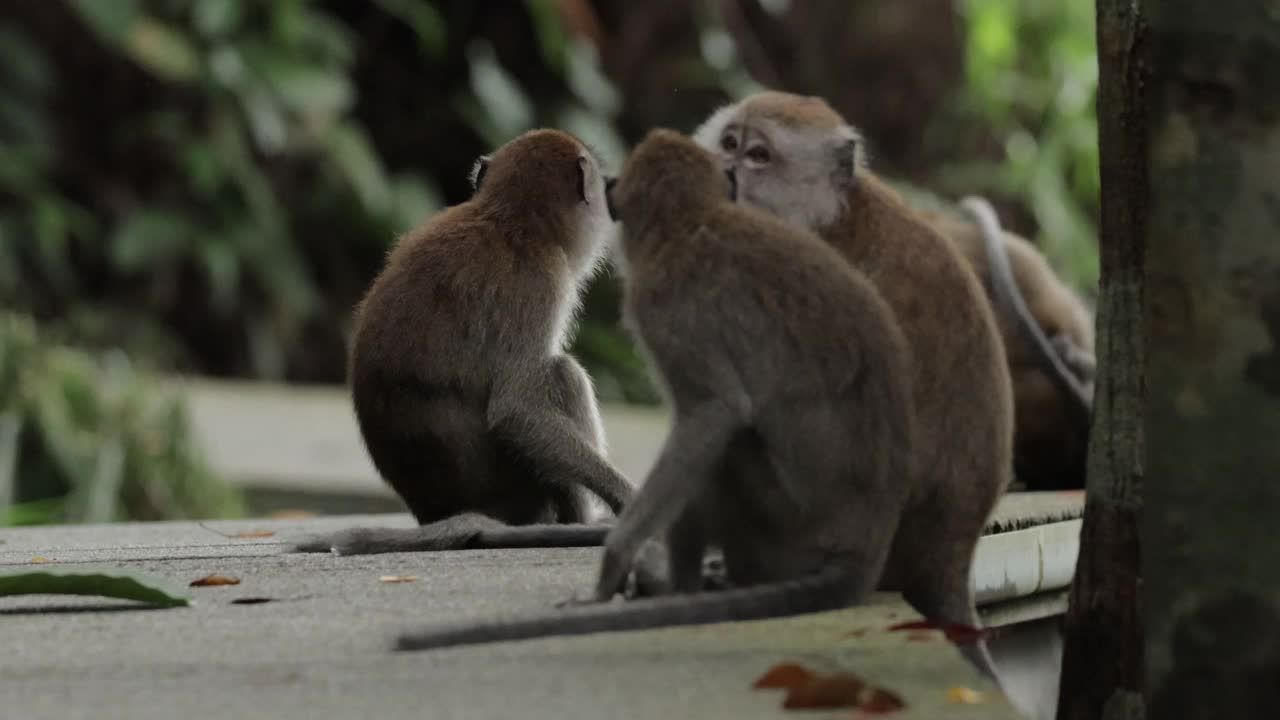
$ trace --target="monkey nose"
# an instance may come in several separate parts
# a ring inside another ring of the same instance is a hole
[[[736,202],[738,193],[736,177],[736,171],[732,168],[726,168],[724,172],[729,184],[729,198],[732,202]]]

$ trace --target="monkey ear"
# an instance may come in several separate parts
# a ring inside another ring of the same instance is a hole
[[[848,190],[854,184],[858,170],[865,166],[865,144],[859,131],[854,126],[844,125],[838,130],[840,137],[834,151],[835,155],[835,163],[832,178],[833,185],[840,191]]]
[[[834,153],[834,169],[832,173],[832,182],[836,189],[843,192],[849,189],[854,183],[858,167],[862,164],[862,150],[859,138],[855,137],[841,141],[836,147]]]
[[[488,156],[481,156],[476,161],[472,168],[470,175],[470,180],[474,191],[479,189],[480,185],[489,165],[490,159]]]
[[[577,160],[577,191],[580,198],[583,202],[589,205],[590,201],[586,191],[587,169],[587,160],[580,156]]]

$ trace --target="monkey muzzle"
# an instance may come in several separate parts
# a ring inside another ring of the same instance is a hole
[[[612,221],[617,221],[617,216],[612,194],[613,189],[617,182],[617,178],[613,176],[605,176],[605,190],[606,208],[609,216]]]
[[[726,168],[724,172],[728,182],[728,196],[731,202],[737,203],[738,189],[736,178],[736,171],[732,168]]]

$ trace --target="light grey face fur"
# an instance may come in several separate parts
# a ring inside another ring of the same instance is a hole
[[[843,211],[854,170],[863,164],[862,142],[857,130],[847,125],[832,129],[787,127],[770,119],[752,115],[740,103],[720,108],[692,134],[695,142],[718,156],[724,169],[735,171],[738,189],[737,203],[764,210],[792,224],[815,230],[831,225]]]

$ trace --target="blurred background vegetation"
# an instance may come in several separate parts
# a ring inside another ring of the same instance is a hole
[[[226,515],[237,513],[240,500],[204,467],[186,430],[180,401],[166,398],[150,373],[184,373],[295,382],[341,383],[349,313],[398,233],[469,194],[465,175],[474,158],[533,126],[558,126],[585,138],[614,168],[649,127],[663,125],[689,131],[717,105],[763,86],[824,96],[867,134],[873,167],[910,189],[946,199],[971,191],[991,196],[1007,226],[1034,239],[1068,280],[1090,297],[1096,283],[1097,152],[1094,107],[1097,80],[1092,3],[1045,0],[486,0],[47,0],[6,4],[0,11],[0,358],[0,523]],[[642,366],[617,326],[617,284],[606,275],[591,288],[574,351],[592,372],[603,401],[656,402]]]

